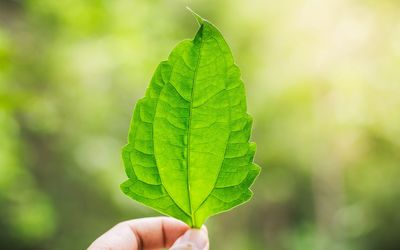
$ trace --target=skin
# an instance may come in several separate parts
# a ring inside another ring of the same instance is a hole
[[[207,236],[207,231],[205,227],[201,229],[190,229],[187,225],[180,221],[169,217],[154,217],[152,218],[147,218],[125,221],[118,224],[105,233],[97,239],[89,246],[88,250],[148,250],[168,248],[177,246],[182,239],[181,239],[174,245],[178,238],[185,234],[186,235],[197,231]],[[207,243],[207,250],[208,248],[208,238],[206,236]]]

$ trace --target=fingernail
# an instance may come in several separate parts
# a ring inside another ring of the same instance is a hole
[[[208,245],[208,236],[205,229],[204,231],[203,227],[202,229],[191,229],[189,230],[175,242],[171,249],[172,250],[205,250]]]

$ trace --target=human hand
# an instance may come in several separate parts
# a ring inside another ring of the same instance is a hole
[[[169,217],[152,217],[121,222],[112,228],[97,239],[89,246],[88,250],[152,250],[166,248],[170,248],[170,250],[208,250],[209,248],[208,232],[205,226],[200,229],[190,229],[187,225],[180,221]]]

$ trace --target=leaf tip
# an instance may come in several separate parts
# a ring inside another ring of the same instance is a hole
[[[196,13],[188,6],[186,6],[186,9],[189,10],[196,19],[198,21],[199,25],[202,25],[204,21],[204,20],[201,16]]]

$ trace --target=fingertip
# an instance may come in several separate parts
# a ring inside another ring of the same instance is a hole
[[[188,230],[174,243],[171,249],[171,250],[186,249],[207,250],[209,247],[208,231],[204,225],[201,229],[193,229],[193,228]]]
[[[201,228],[201,230],[203,230],[208,236],[208,230],[206,226],[207,225],[203,225]]]

